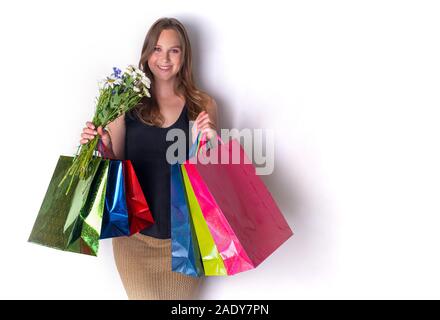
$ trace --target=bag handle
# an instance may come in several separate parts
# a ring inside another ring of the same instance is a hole
[[[199,130],[196,140],[191,147],[190,150],[189,156],[190,158],[198,154],[203,150],[205,150],[205,152],[209,149],[213,147],[213,145],[210,140],[207,139],[207,134],[205,133],[201,133]],[[216,139],[220,144],[224,145],[224,143],[220,136],[216,133]]]
[[[107,154],[109,150],[104,144],[100,138],[98,141],[97,147],[97,151],[102,155],[100,156],[104,159],[110,159],[107,155]]]

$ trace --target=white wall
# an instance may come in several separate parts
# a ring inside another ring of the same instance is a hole
[[[175,16],[187,26],[194,48],[195,70],[201,86],[217,99],[222,127],[274,129],[276,138],[274,174],[263,177],[295,232],[294,236],[256,270],[228,278],[209,279],[202,297],[211,299],[400,298],[440,298],[440,231],[440,176],[439,129],[440,47],[438,39],[440,6],[436,1],[183,1],[41,1],[2,2],[0,10],[0,38],[2,138],[1,171],[0,298],[81,298],[126,299],[114,265],[110,240],[103,241],[99,258],[60,252],[26,242],[59,155],[75,153],[79,135],[85,121],[91,118],[97,89],[96,82],[113,67],[137,63],[145,34],[152,23],[161,16]]]

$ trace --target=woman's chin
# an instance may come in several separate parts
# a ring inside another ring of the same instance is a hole
[[[156,75],[154,76],[156,77],[154,77],[156,81],[169,81],[173,79],[177,75],[173,74],[166,75],[160,74]]]

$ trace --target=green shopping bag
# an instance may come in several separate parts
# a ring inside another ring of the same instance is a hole
[[[109,164],[109,160],[101,159],[99,166],[95,174],[86,199],[74,223],[73,232],[70,233],[67,250],[97,256],[99,246],[99,242],[104,210],[106,195],[107,181]]]
[[[194,227],[199,247],[205,274],[207,276],[228,275],[222,259],[218,251],[202,212],[192,187],[185,167],[181,165],[182,174],[184,183],[185,191],[187,197],[190,214]]]
[[[90,175],[84,179],[73,178],[70,191],[66,194],[68,183],[59,185],[70,166],[74,157],[60,156],[50,182],[44,199],[30,235],[28,241],[34,243],[61,250],[92,255],[96,255],[97,246],[89,236],[93,235],[88,227],[83,230],[84,221],[87,220],[87,226],[91,226],[95,227],[99,219],[98,213],[105,197],[105,175],[107,171],[108,161],[95,157],[90,164]]]

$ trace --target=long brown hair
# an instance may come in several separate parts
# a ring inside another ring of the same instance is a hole
[[[141,53],[139,64],[139,68],[144,71],[151,81],[151,98],[144,97],[137,106],[133,109],[133,113],[143,122],[149,125],[163,126],[164,119],[160,111],[154,91],[154,77],[148,65],[148,60],[156,45],[162,30],[169,29],[175,30],[179,36],[183,57],[183,61],[180,69],[176,76],[177,79],[174,90],[176,94],[180,93],[184,95],[188,111],[189,120],[194,120],[201,111],[206,110],[206,105],[210,97],[204,92],[198,89],[195,83],[192,71],[192,54],[190,42],[185,28],[181,22],[174,18],[160,18],[150,28],[145,38]]]

